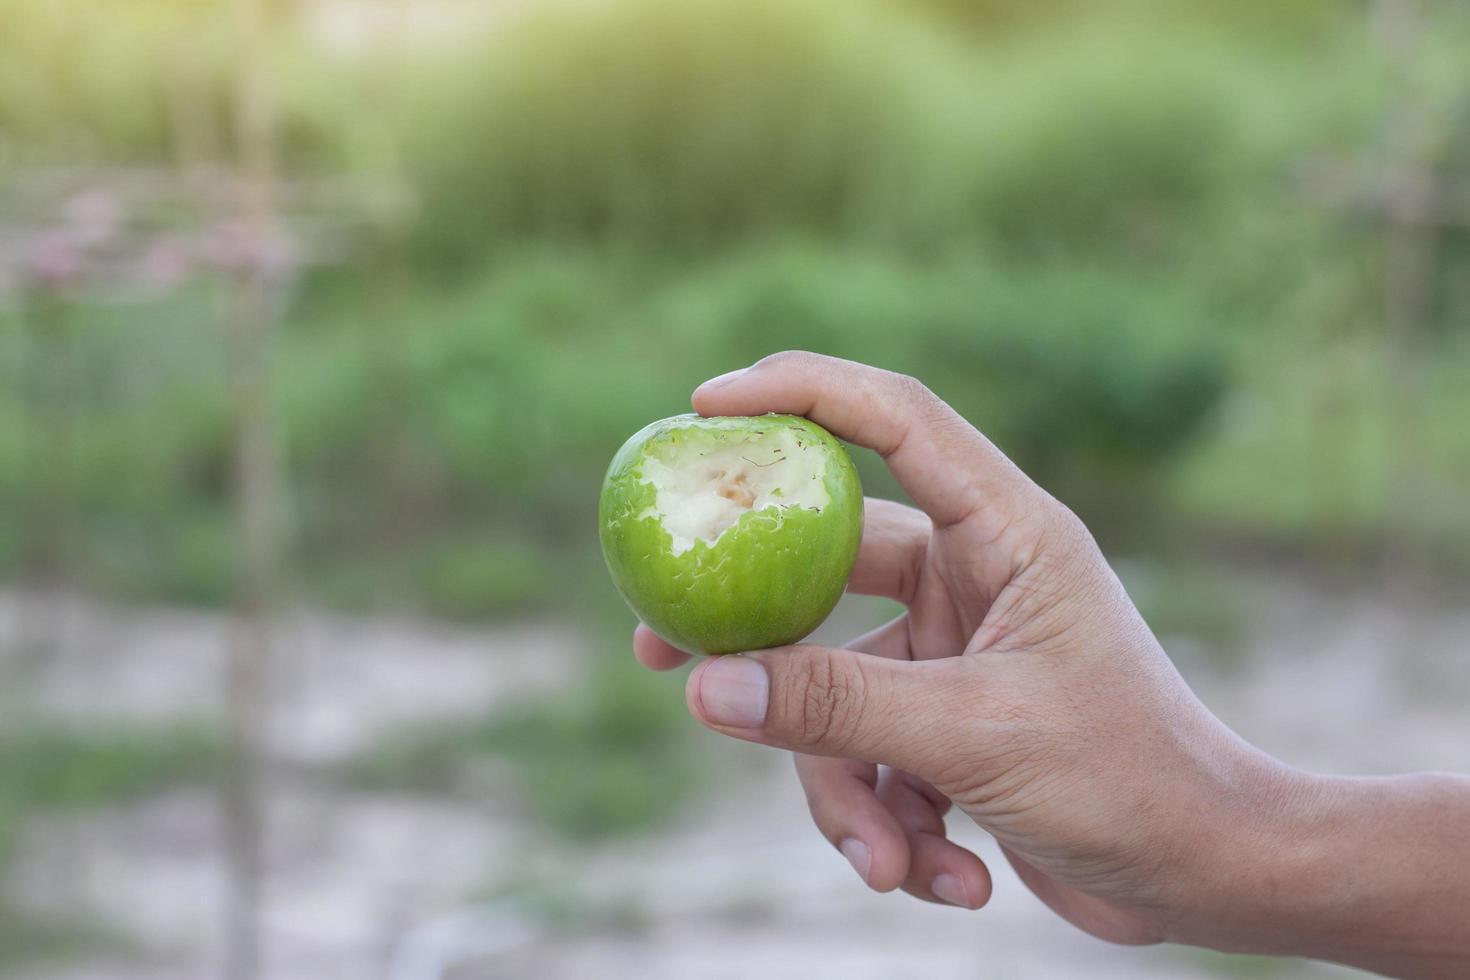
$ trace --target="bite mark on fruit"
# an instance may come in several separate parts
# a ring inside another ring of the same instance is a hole
[[[696,448],[689,437],[650,447],[640,466],[641,482],[654,486],[656,502],[637,516],[656,519],[671,537],[671,552],[677,557],[702,542],[712,546],[748,513],[771,513],[779,525],[784,508],[801,507],[820,512],[829,504],[822,457],[793,452],[804,447],[794,430],[765,428],[739,440],[711,439]]]

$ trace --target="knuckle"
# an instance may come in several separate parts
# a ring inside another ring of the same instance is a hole
[[[894,374],[895,384],[906,402],[920,409],[930,410],[938,400],[937,396],[918,378],[905,374]]]
[[[792,349],[769,354],[755,363],[754,368],[772,368],[801,366],[809,364],[819,356],[808,351]]]
[[[928,550],[916,548],[896,563],[895,574],[894,594],[901,601],[908,604],[918,592],[918,584],[922,577],[923,569]]]
[[[813,651],[794,659],[787,694],[790,716],[794,722],[792,736],[799,745],[837,750],[847,743],[859,724],[865,686],[860,669],[839,667],[831,653]]]
[[[914,377],[900,374],[894,376],[898,402],[906,407],[906,413],[910,427],[919,426],[930,431],[940,443],[961,442],[975,431],[971,423],[960,414],[922,381]]]

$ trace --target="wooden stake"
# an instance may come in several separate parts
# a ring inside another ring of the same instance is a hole
[[[270,256],[276,239],[273,105],[267,66],[270,19],[265,0],[236,0],[238,41],[241,63],[236,100],[236,139],[239,157],[238,256],[229,282],[228,309],[236,451],[235,486],[240,564],[227,679],[231,762],[223,796],[229,885],[226,919],[224,975],[228,980],[253,980],[260,974],[261,948],[260,918],[263,893],[263,849],[268,665],[277,600],[276,588],[281,564],[281,532],[279,510],[280,466],[273,431],[269,382],[277,299]]]

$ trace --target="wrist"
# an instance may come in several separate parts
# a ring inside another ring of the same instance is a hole
[[[1470,836],[1470,779],[1428,774],[1387,778],[1349,778],[1306,774],[1259,755],[1239,768],[1249,772],[1216,807],[1220,818],[1201,842],[1196,900],[1169,928],[1169,939],[1228,951],[1306,956],[1337,961],[1396,975],[1459,976],[1470,974],[1470,922],[1462,910],[1470,907],[1470,866],[1465,842]]]
[[[1267,952],[1275,908],[1289,902],[1293,874],[1286,869],[1316,864],[1317,857],[1309,853],[1315,838],[1304,827],[1323,806],[1322,797],[1327,788],[1318,778],[1291,768],[1239,742],[1212,756],[1202,791],[1194,791],[1202,802],[1183,822],[1183,838],[1175,843],[1176,865],[1159,929],[1165,941],[1213,948],[1230,952]]]

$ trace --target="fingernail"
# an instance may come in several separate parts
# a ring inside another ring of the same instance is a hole
[[[715,657],[704,669],[699,681],[699,696],[706,718],[715,724],[743,728],[759,728],[765,721],[769,694],[769,679],[765,669],[759,662],[737,655]]]
[[[956,875],[945,873],[937,876],[931,883],[931,890],[935,896],[952,905],[964,908],[971,908],[971,904],[962,879]]]
[[[699,390],[703,390],[721,387],[730,383],[737,379],[747,371],[748,367],[731,371],[708,380],[699,386]]]
[[[855,838],[846,838],[839,844],[839,850],[866,884],[871,865],[871,852],[866,844]]]

